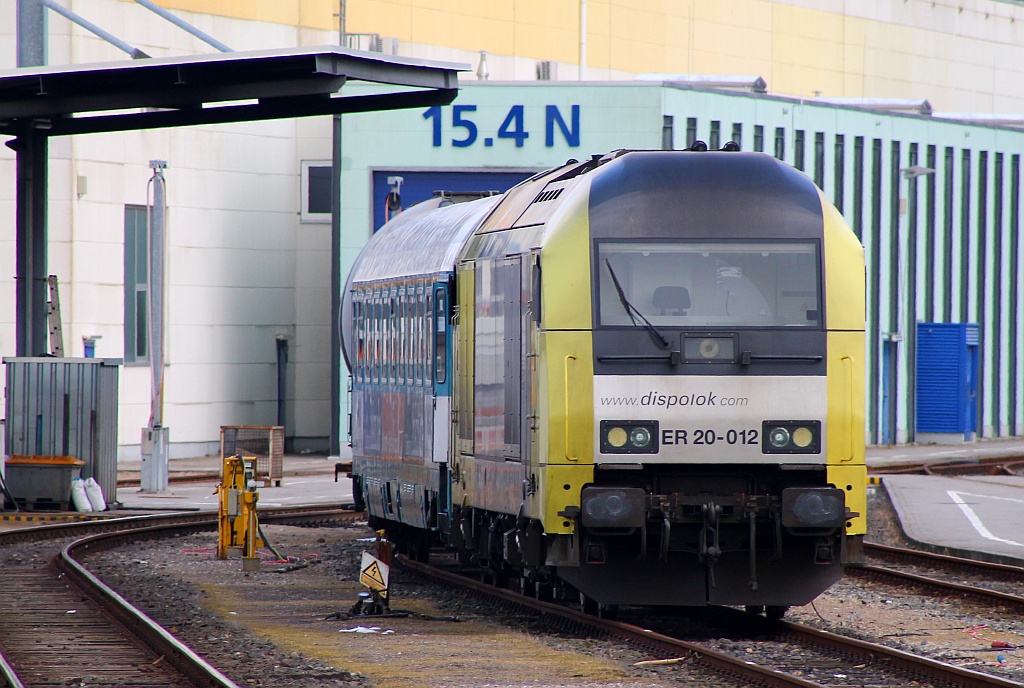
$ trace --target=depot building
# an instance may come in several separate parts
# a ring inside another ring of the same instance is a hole
[[[390,217],[389,194],[397,191],[403,208],[442,192],[504,190],[541,169],[618,149],[682,149],[701,139],[713,150],[732,140],[743,150],[768,153],[805,172],[831,199],[864,244],[867,267],[867,442],[950,441],[1024,433],[1022,299],[1020,224],[1020,162],[1024,147],[1024,131],[935,114],[926,100],[837,102],[766,95],[760,77],[721,78],[714,84],[667,74],[629,82],[531,83],[467,82],[452,106],[344,117],[341,149],[343,264],[349,266],[368,236]],[[328,211],[325,189],[318,200],[310,184],[304,200]],[[312,174],[328,174],[330,160],[310,162],[322,168]],[[326,214],[308,221],[330,221]]]
[[[619,149],[682,149],[699,139],[716,149],[729,142],[782,159],[807,174],[838,207],[865,245],[867,264],[867,442],[948,441],[1024,434],[1024,303],[1020,233],[1020,171],[1024,118],[1013,114],[975,115],[973,111],[1024,112],[1024,7],[1014,3],[966,0],[954,6],[920,0],[882,7],[801,0],[735,0],[725,12],[720,3],[677,3],[654,9],[646,1],[457,5],[436,0],[363,0],[347,3],[348,34],[339,30],[344,1],[284,0],[275,3],[163,0],[158,4],[237,51],[344,43],[350,49],[464,64],[458,98],[449,106],[363,114],[55,137],[49,146],[48,272],[57,277],[65,356],[118,360],[117,446],[119,456],[137,458],[152,408],[146,261],[154,163],[163,162],[167,204],[164,303],[164,423],[170,430],[170,457],[218,453],[221,425],[283,426],[288,450],[346,453],[347,375],[331,324],[347,269],[368,239],[390,216],[437,192],[502,191],[539,170]],[[210,53],[216,49],[132,1],[82,0],[72,10],[155,58]],[[15,356],[15,156],[0,145],[0,357]],[[79,65],[130,58],[96,34],[50,12],[45,28],[46,65]],[[0,71],[9,72],[20,62],[18,11],[39,3],[0,2]],[[374,92],[375,87],[349,84],[344,95]],[[336,223],[331,199],[337,177],[340,194]]]

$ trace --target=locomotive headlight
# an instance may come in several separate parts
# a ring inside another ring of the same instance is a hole
[[[639,488],[616,488],[591,486],[583,489],[581,496],[582,523],[585,527],[594,528],[602,527],[609,528],[635,528],[643,526],[645,518],[645,492]]]
[[[734,333],[687,333],[682,335],[681,348],[682,363],[733,363],[737,362],[738,340],[738,335]]]
[[[831,488],[788,488],[782,491],[782,522],[784,526],[798,528],[829,528],[840,527],[846,522],[845,496],[842,490]]]
[[[629,421],[601,420],[600,425],[600,452],[604,454],[653,454],[658,452],[658,429],[659,425],[657,421]]]
[[[773,447],[781,449],[786,447],[790,441],[790,434],[787,428],[781,427],[775,427],[770,430],[768,437],[768,441]]]
[[[632,445],[638,448],[646,447],[651,441],[651,435],[650,430],[644,427],[637,427],[632,430],[629,437]]]
[[[762,454],[821,454],[821,422],[808,420],[786,420],[784,421],[764,421],[762,425]]]
[[[805,448],[810,445],[813,440],[813,434],[810,428],[804,427],[797,427],[792,433],[792,441],[794,445],[800,448]]]
[[[607,443],[616,448],[620,448],[626,443],[628,436],[624,428],[616,426],[609,429],[607,435]]]

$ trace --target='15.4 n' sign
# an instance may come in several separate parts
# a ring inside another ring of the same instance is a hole
[[[544,146],[549,147],[555,146],[556,130],[569,147],[580,147],[580,106],[575,104],[570,106],[568,122],[557,105],[544,106]],[[486,132],[481,140],[484,147],[491,147],[503,140],[515,141],[515,147],[522,147],[531,134],[527,127],[526,107],[520,104],[511,106],[503,120],[494,133]],[[464,148],[476,144],[481,138],[481,132],[473,115],[477,110],[477,105],[457,104],[450,107],[451,117],[450,125],[453,134],[450,140],[450,146]],[[428,108],[423,114],[423,118],[432,121],[432,146],[442,147],[443,109],[439,106]]]

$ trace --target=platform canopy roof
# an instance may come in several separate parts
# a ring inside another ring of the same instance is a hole
[[[18,136],[30,130],[49,136],[145,129],[336,114],[450,104],[458,89],[457,73],[471,68],[467,65],[420,60],[326,46],[305,48],[142,59],[80,65],[33,67],[0,72],[0,134]],[[395,87],[386,93],[346,97],[338,92],[349,81],[378,83]]]

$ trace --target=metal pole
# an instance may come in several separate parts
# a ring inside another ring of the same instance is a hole
[[[168,164],[162,160],[150,160],[150,168],[154,171],[149,183],[153,188],[153,201],[148,213],[149,259],[149,350],[151,373],[151,413],[148,427],[142,430],[141,452],[142,464],[140,492],[165,492],[168,487],[169,428],[163,426],[164,372],[163,348],[164,332],[163,309],[164,261],[166,203],[166,183],[162,173]]]
[[[579,69],[578,80],[585,80],[586,76],[587,50],[587,0],[580,0],[580,25],[579,48]]]
[[[906,286],[901,282],[900,305],[907,298],[906,308],[900,315],[899,327],[904,330],[905,354],[907,361],[908,376],[907,403],[907,442],[913,442],[916,438],[916,388],[917,384],[916,363],[916,329],[917,321],[916,288],[911,283],[912,279],[916,285],[917,275],[916,263],[917,259],[916,233],[917,205],[917,177],[933,175],[936,170],[918,165],[900,168],[900,173],[907,183],[907,226],[906,237],[907,245],[906,254],[908,266],[905,272],[900,264],[901,278],[906,282]],[[901,216],[899,226],[904,225]]]
[[[340,209],[342,122],[340,114],[332,116],[332,139],[331,234],[331,352],[330,369],[331,389],[330,394],[331,414],[330,441],[329,452],[331,456],[340,456],[341,441],[340,437],[341,421],[341,376],[343,372],[341,359],[340,318],[342,282],[341,278],[342,266],[341,254],[342,250],[342,241]]]
[[[339,22],[339,47],[347,47],[346,12],[346,0],[339,0],[339,11],[337,15]]]
[[[75,13],[60,5],[53,0],[34,0],[37,2],[65,17],[130,55],[134,59],[147,58],[150,56],[125,42]]]
[[[17,9],[17,67],[41,66],[46,64],[46,16],[43,6],[36,0],[18,0]]]
[[[331,341],[330,364],[330,420],[329,453],[330,457],[339,457],[341,446],[341,384],[342,366],[341,357],[340,322],[342,297],[342,262],[341,258],[342,246],[341,219],[340,214],[342,157],[341,153],[342,137],[342,121],[340,113],[332,116],[332,162],[331,185]],[[339,45],[345,48],[346,41],[345,6],[346,0],[339,0]]]
[[[150,10],[175,25],[203,41],[222,52],[233,52],[233,49],[161,7],[148,0],[135,0],[135,2]]]
[[[47,341],[47,210],[48,198],[47,181],[48,137],[29,123],[15,140],[9,141],[7,145],[16,151],[16,275],[16,307],[17,319],[16,352],[18,356],[33,356],[44,355],[48,352]]]
[[[167,165],[166,161],[152,160],[149,165],[154,172],[150,182],[153,186],[153,202],[149,209],[149,263],[150,329],[149,334],[151,373],[151,427],[161,427],[163,423],[163,383],[164,379],[163,342],[164,338],[163,325],[164,244],[166,207],[164,170]]]

